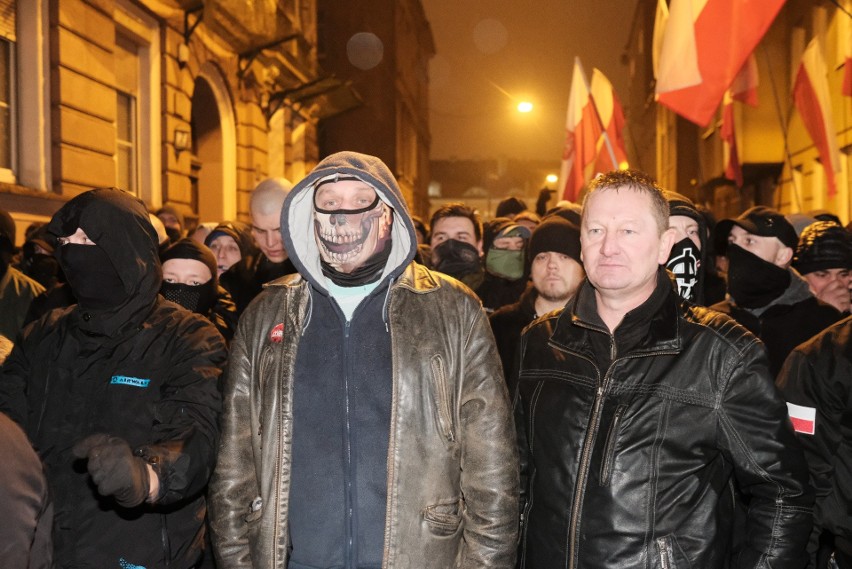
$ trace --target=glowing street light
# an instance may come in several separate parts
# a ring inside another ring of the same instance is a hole
[[[533,108],[533,104],[531,102],[523,101],[517,105],[517,110],[522,113],[527,113],[531,112]]]
[[[558,176],[554,174],[550,174],[546,176],[546,182],[549,184],[554,184],[558,181]]]

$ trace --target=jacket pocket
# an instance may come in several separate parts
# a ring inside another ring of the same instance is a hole
[[[247,527],[249,539],[249,543],[258,543],[260,524],[263,512],[263,505],[261,497],[256,497],[253,501],[249,509],[249,513],[244,518]]]
[[[625,403],[616,408],[605,443],[605,453],[604,458],[601,464],[600,481],[600,486],[605,486],[609,485],[611,477],[615,452],[615,447],[622,417],[627,407]]]
[[[660,569],[692,569],[692,564],[681,549],[674,535],[672,534],[655,539],[658,556]]]
[[[428,506],[422,510],[422,515],[431,533],[435,535],[445,537],[453,535],[459,530],[462,521],[463,499],[457,498],[452,500],[441,502]]]
[[[447,384],[447,380],[445,371],[443,361],[440,355],[434,355],[430,361],[432,373],[435,397],[434,395],[438,424],[441,434],[450,442],[455,442],[455,437],[454,428],[452,419],[453,415],[452,410],[450,393]]]

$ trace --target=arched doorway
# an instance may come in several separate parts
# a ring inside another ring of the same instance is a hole
[[[218,69],[210,63],[205,63],[195,80],[192,100],[191,123],[193,159],[191,179],[200,222],[215,222],[236,219],[236,140],[233,108],[227,86]]]

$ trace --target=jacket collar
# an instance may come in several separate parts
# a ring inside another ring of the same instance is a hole
[[[427,293],[438,289],[440,284],[434,273],[424,266],[412,261],[406,267],[400,275],[395,281],[392,286],[397,287],[405,287],[417,293]],[[306,283],[306,279],[297,273],[292,275],[288,275],[264,284],[263,287],[278,286],[300,286]]]
[[[625,343],[630,346],[626,353],[619,349],[619,356],[630,354],[640,355],[651,352],[680,350],[682,345],[680,333],[681,318],[679,309],[681,301],[666,270],[662,268],[658,272],[656,288],[649,298],[640,306],[627,313],[613,335],[619,345]],[[550,341],[561,347],[572,352],[591,354],[588,335],[592,333],[610,334],[606,326],[598,315],[594,286],[586,278],[581,285],[577,293],[558,318]]]

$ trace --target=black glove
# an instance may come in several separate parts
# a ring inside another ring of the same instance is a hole
[[[143,459],[134,455],[128,443],[122,439],[104,434],[94,434],[77,443],[72,449],[73,455],[78,458],[88,458],[88,471],[100,494],[104,496],[113,496],[117,503],[124,507],[131,508],[142,504],[148,496],[150,483],[147,462]]]

